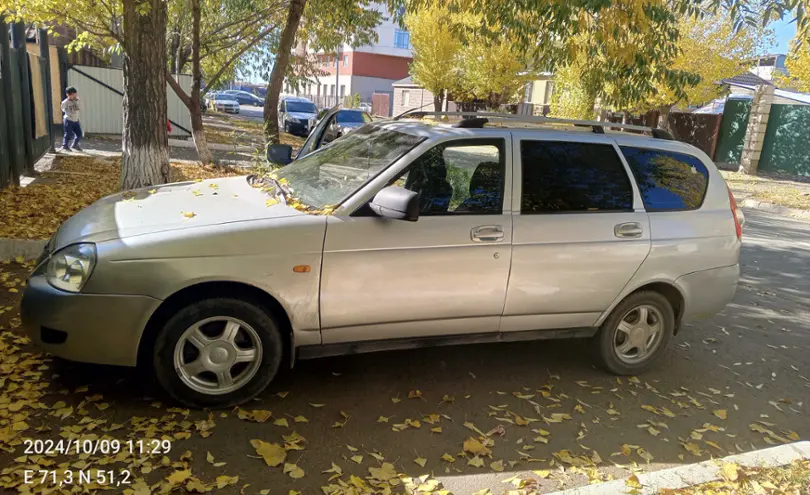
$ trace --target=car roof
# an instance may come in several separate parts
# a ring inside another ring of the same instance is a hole
[[[545,139],[558,140],[575,139],[584,135],[595,135],[591,127],[562,126],[551,124],[540,124],[522,125],[508,121],[500,122],[480,128],[459,128],[449,124],[417,119],[406,119],[382,121],[374,124],[393,130],[417,136],[430,138],[445,138],[449,136],[464,138],[474,137],[479,134],[497,129],[507,131],[535,134]],[[621,132],[605,129],[603,134],[598,134],[614,139],[619,146],[632,146],[682,152],[694,155],[705,155],[702,151],[687,143],[630,132]]]

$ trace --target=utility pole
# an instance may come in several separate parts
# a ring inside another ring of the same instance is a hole
[[[341,52],[342,44],[337,47],[336,70],[336,74],[335,97],[336,95],[335,106],[339,105],[338,104],[340,87],[339,84],[339,78],[340,66],[342,62]]]

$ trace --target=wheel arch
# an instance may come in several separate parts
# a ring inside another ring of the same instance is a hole
[[[281,327],[281,335],[283,342],[284,354],[282,358],[282,364],[287,363],[292,364],[294,357],[293,347],[294,339],[290,318],[283,306],[275,297],[263,290],[247,283],[228,281],[204,281],[182,288],[171,295],[162,302],[150,317],[141,336],[138,347],[137,362],[140,367],[151,361],[151,353],[160,330],[169,318],[179,309],[194,302],[213,297],[231,297],[254,302],[274,317]]]
[[[600,317],[595,324],[600,326],[604,320],[608,317],[615,307],[628,297],[633,294],[644,291],[653,291],[658,293],[665,297],[672,307],[675,317],[675,324],[674,335],[678,333],[685,310],[686,303],[683,291],[677,287],[674,283],[667,281],[653,281],[635,288],[623,294],[618,298],[614,302]]]

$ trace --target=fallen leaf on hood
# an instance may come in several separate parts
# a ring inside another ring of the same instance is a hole
[[[196,213],[192,212],[181,212],[184,217],[190,219],[196,216]]]

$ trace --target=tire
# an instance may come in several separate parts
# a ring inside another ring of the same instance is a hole
[[[639,374],[651,367],[663,355],[674,332],[675,320],[674,312],[668,300],[658,292],[650,291],[641,291],[630,295],[617,305],[601,326],[599,331],[592,339],[592,351],[597,364],[611,373],[622,376]],[[648,332],[653,328],[658,328],[654,338]],[[646,322],[642,322],[643,309],[647,312]],[[629,333],[620,328],[620,324],[625,329],[631,329]],[[642,352],[642,341],[646,351]]]
[[[275,319],[258,304],[248,301],[225,298],[212,298],[193,303],[178,310],[166,323],[157,337],[153,352],[152,366],[157,382],[167,394],[184,405],[197,408],[225,408],[244,403],[263,391],[277,374],[283,354],[283,346],[280,328]],[[229,342],[226,338],[228,325],[237,325]],[[200,369],[197,373],[184,373],[179,367],[191,372]],[[233,383],[228,388],[226,374]],[[196,368],[187,366],[199,362]],[[203,347],[207,358],[203,359]],[[235,358],[244,362],[233,362]],[[248,361],[251,350],[253,357]],[[208,370],[216,367],[216,372]],[[183,345],[177,346],[182,339]]]

